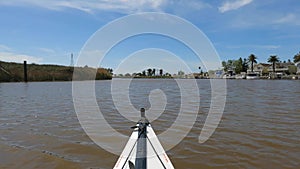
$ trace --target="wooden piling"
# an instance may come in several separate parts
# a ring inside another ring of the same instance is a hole
[[[24,82],[28,82],[27,69],[27,61],[24,61]]]

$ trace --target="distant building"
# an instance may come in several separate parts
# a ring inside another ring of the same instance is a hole
[[[263,75],[266,70],[268,70],[268,68],[272,65],[270,64],[264,63],[260,63],[258,64],[254,64],[253,68],[253,72],[260,75]],[[249,64],[249,67],[247,71],[248,74],[251,73],[251,68]]]
[[[262,63],[258,63],[260,64],[255,64],[253,67],[253,72],[258,74],[262,76],[265,75],[269,75],[267,74],[273,73],[273,69],[272,64]],[[276,63],[275,68],[275,73],[278,74],[286,74],[289,70],[289,66],[293,66],[294,64],[290,62],[286,63]],[[247,71],[247,73],[250,73],[251,71],[250,67]],[[298,71],[300,68],[300,62],[298,66]]]
[[[296,62],[295,65],[297,68],[297,74],[300,74],[300,61],[298,62]]]
[[[189,73],[191,74],[187,74],[186,73],[185,78],[190,79],[194,79],[195,78],[193,74],[194,73]]]
[[[294,64],[290,62],[291,63],[277,63],[276,66],[276,70],[275,68],[276,73],[280,73],[285,74],[288,72],[289,72],[289,66],[294,66]],[[272,72],[273,71],[272,66],[273,65],[271,65],[268,70],[270,71],[268,72]]]
[[[199,73],[192,73],[193,77],[197,79],[199,79],[201,76],[201,74]]]
[[[222,77],[224,73],[224,71],[222,70],[216,70],[212,76],[215,76],[211,78],[222,78]],[[210,76],[211,76],[211,75],[210,74]]]

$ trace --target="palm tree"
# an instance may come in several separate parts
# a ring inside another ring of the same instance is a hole
[[[300,52],[294,56],[294,63],[300,62]]]
[[[148,70],[147,68],[148,76],[152,76],[152,69],[149,68]]]
[[[249,62],[251,62],[251,72],[253,72],[253,67],[254,63],[257,63],[256,59],[258,58],[253,54],[251,54],[248,58]]]
[[[163,74],[163,69],[160,69],[159,72],[160,76],[164,75]]]
[[[275,73],[275,66],[278,61],[279,63],[279,59],[276,55],[272,55],[268,58],[268,62],[271,63],[272,63],[273,73]]]
[[[246,58],[244,58],[242,65],[242,72],[247,72],[248,67],[248,63]]]
[[[156,69],[152,69],[152,71],[151,76],[155,76]]]
[[[142,71],[142,76],[146,76],[146,71],[144,71],[146,70]]]

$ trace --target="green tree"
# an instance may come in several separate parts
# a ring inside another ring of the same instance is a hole
[[[294,56],[294,63],[300,62],[300,52]]]
[[[163,69],[160,69],[159,72],[160,76],[164,75],[163,74]]]
[[[185,72],[184,72],[180,70],[179,72],[178,70],[178,75],[181,76],[185,75]]]
[[[247,72],[248,67],[248,63],[246,58],[244,58],[242,65],[242,72]]]
[[[235,68],[235,72],[236,74],[240,74],[243,70],[243,62],[242,58],[237,59],[239,60],[235,60],[233,64]]]
[[[279,62],[279,58],[275,55],[271,55],[268,59],[268,62],[271,63],[272,63],[273,73],[275,73],[275,71],[276,63]]]
[[[152,69],[148,68],[150,69],[147,69],[147,75],[150,76],[152,75]]]
[[[234,66],[235,68],[234,62],[236,61],[232,60],[228,60],[227,62],[225,61],[222,62],[222,65],[225,72],[232,70],[233,70]]]
[[[155,76],[156,71],[157,70],[153,68],[152,71],[152,72],[151,76]]]
[[[222,61],[222,65],[225,72],[229,71],[228,70],[227,64],[226,61]]]
[[[251,64],[251,72],[253,72],[253,69],[254,63],[257,63],[257,59],[256,61],[257,57],[253,54],[251,54],[248,58],[248,59]]]
[[[297,67],[295,65],[292,65],[288,66],[288,73],[291,74],[296,74],[297,70]]]

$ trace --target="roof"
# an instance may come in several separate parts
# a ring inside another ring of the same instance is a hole
[[[256,65],[261,65],[265,67],[268,66],[272,65],[270,64],[264,63],[260,63]]]

